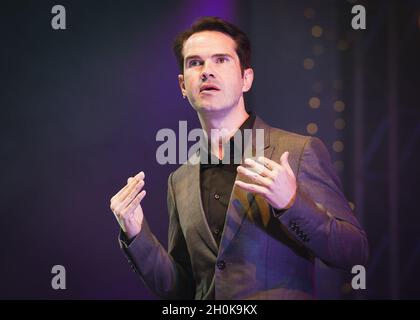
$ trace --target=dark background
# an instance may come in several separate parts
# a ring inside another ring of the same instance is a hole
[[[355,207],[355,212],[368,233],[371,255],[367,270],[367,290],[355,291],[349,287],[350,273],[317,266],[318,298],[375,299],[420,298],[420,224],[417,181],[419,176],[420,118],[420,36],[420,1],[347,1],[343,0],[257,1],[1,1],[0,12],[1,59],[0,66],[0,167],[1,173],[0,188],[0,299],[156,299],[131,270],[117,243],[118,224],[109,208],[109,200],[125,183],[125,179],[141,170],[145,171],[147,196],[142,204],[151,228],[165,246],[167,239],[166,187],[168,175],[177,165],[160,166],[156,160],[156,132],[164,127],[178,131],[178,121],[187,120],[189,129],[200,127],[195,112],[181,96],[177,82],[178,68],[171,49],[173,37],[200,16],[216,15],[236,23],[250,36],[253,46],[254,88],[246,95],[247,106],[271,125],[302,134],[314,134],[325,142],[342,181],[346,195]],[[367,11],[367,30],[351,29],[351,9],[354,4],[364,4]],[[51,8],[56,4],[65,5],[67,16],[67,30],[51,29]],[[64,265],[67,272],[67,290],[51,289],[52,265]],[[309,122],[317,125],[316,132],[306,129]],[[337,149],[337,141],[341,142],[344,150]]]

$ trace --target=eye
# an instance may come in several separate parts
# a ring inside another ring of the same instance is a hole
[[[193,67],[198,66],[202,64],[202,61],[201,60],[193,59],[194,60],[190,60],[188,63],[188,67]]]
[[[224,57],[217,57],[216,62],[219,63],[223,63],[228,61],[228,58]]]

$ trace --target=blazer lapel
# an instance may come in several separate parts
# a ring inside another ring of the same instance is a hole
[[[200,185],[200,163],[199,151],[190,158],[189,162],[190,169],[185,171],[188,173],[186,178],[187,182],[186,188],[188,189],[186,202],[187,210],[184,211],[189,213],[187,220],[189,224],[194,225],[200,237],[214,254],[217,255],[218,251],[218,247],[209,227],[207,221],[202,204]]]
[[[244,190],[234,185],[231,195],[229,205],[227,211],[224,229],[219,250],[219,256],[224,252],[237,232],[243,221],[246,216],[252,217],[253,213],[252,211],[255,205],[260,206],[261,204],[261,200],[259,196],[256,204],[255,202],[255,195]],[[256,129],[264,129],[264,156],[270,159],[274,149],[270,144],[270,127],[266,124],[258,117],[256,117],[252,131],[252,145],[250,144],[246,145],[244,149],[252,148],[254,154],[256,147],[255,148],[256,140]],[[252,183],[249,179],[241,175],[240,179],[245,182]],[[243,155],[247,155],[246,151]],[[244,160],[242,157],[242,163]],[[238,180],[238,174],[236,178]]]

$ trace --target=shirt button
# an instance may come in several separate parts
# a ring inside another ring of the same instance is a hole
[[[221,230],[217,228],[213,230],[214,235],[217,235],[215,236],[219,235],[220,231]]]
[[[223,270],[225,267],[226,266],[224,260],[221,260],[217,262],[217,267],[219,270]]]
[[[214,196],[214,197],[216,200],[220,199],[220,195],[216,193]]]

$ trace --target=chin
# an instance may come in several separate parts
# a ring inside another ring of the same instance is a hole
[[[198,112],[212,112],[219,111],[227,109],[229,109],[225,106],[207,102],[201,103],[193,107]]]

